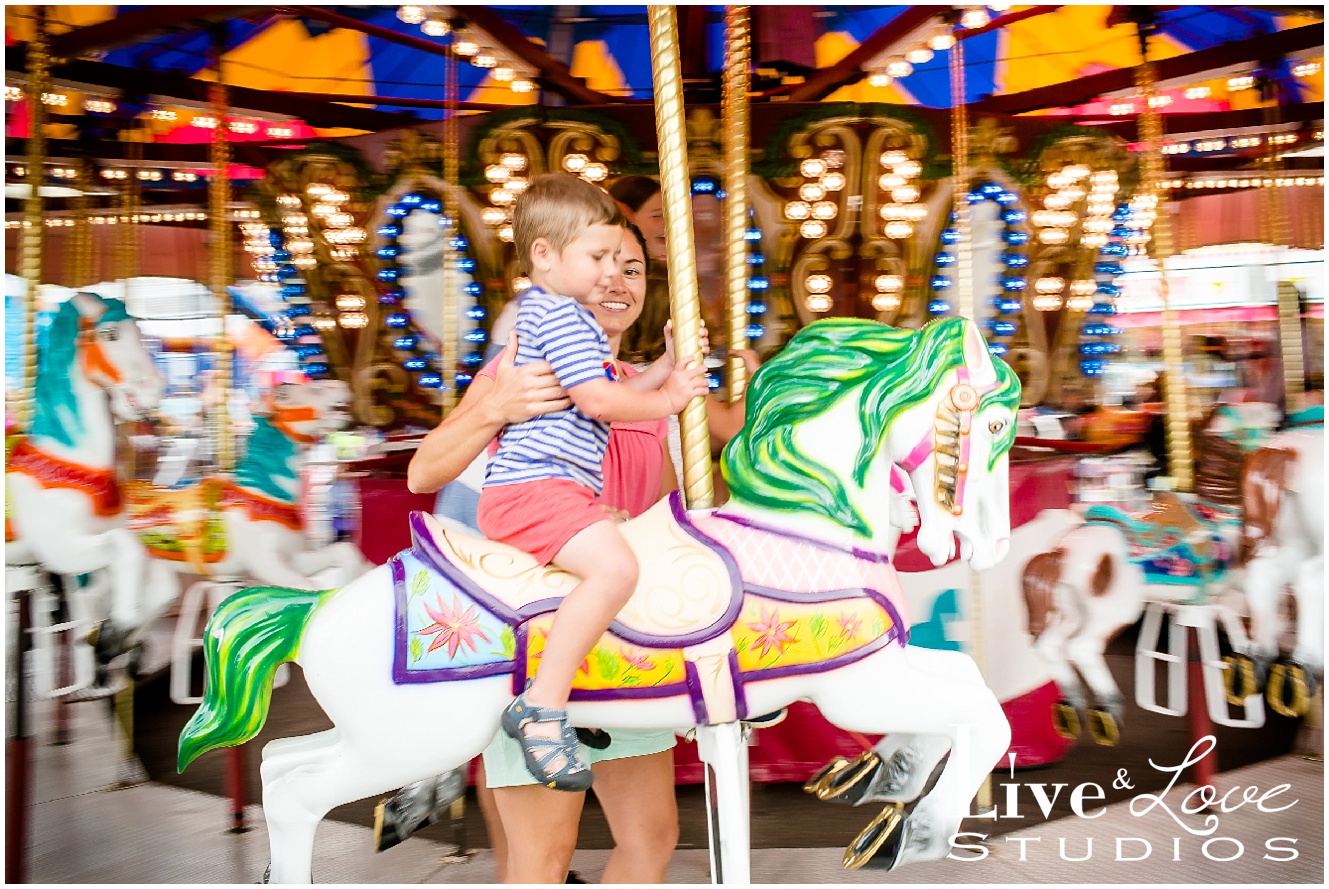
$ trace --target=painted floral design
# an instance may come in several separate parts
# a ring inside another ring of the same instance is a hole
[[[756,622],[750,622],[746,625],[759,635],[751,642],[754,648],[760,647],[759,657],[766,657],[771,648],[775,648],[777,655],[783,654],[787,646],[798,642],[797,638],[786,632],[796,625],[796,620],[783,621],[779,620],[779,609],[773,609],[768,613],[763,605],[760,619]]]
[[[841,634],[845,642],[851,642],[856,640],[862,629],[862,620],[860,614],[841,612],[837,619]]]
[[[424,602],[423,606],[434,623],[417,631],[419,635],[435,635],[425,654],[447,646],[449,659],[455,658],[458,652],[464,646],[472,652],[477,652],[476,639],[485,642],[491,641],[479,626],[479,618],[475,604],[464,609],[458,596],[454,593],[451,609],[444,605],[441,595],[437,597],[437,611]]]

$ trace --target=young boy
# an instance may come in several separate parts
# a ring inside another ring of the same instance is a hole
[[[559,790],[584,791],[593,783],[590,770],[577,757],[577,736],[566,720],[566,706],[575,673],[635,588],[639,569],[634,555],[597,498],[603,484],[602,467],[610,423],[658,420],[681,411],[692,398],[707,392],[703,369],[692,362],[660,361],[636,376],[618,383],[605,333],[585,306],[598,304],[617,273],[616,260],[622,241],[624,220],[616,203],[601,189],[566,173],[537,176],[518,200],[514,212],[514,240],[533,285],[523,294],[516,324],[519,345],[515,364],[547,360],[573,403],[570,408],[506,427],[487,471],[477,513],[478,527],[488,538],[508,543],[583,579],[558,608],[536,675],[502,717],[503,730],[521,744],[527,767],[539,782]]]

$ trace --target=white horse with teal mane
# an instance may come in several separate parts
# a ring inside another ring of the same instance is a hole
[[[892,474],[898,464],[919,494],[920,549],[939,565],[959,550],[977,571],[996,564],[1010,544],[1007,466],[1021,390],[1012,369],[992,357],[974,324],[949,318],[912,332],[848,318],[810,324],[754,376],[748,393],[746,426],[724,451],[722,465],[733,499],[721,509],[686,511],[676,495],[621,527],[641,562],[639,588],[579,671],[568,712],[574,725],[608,728],[696,729],[703,748],[744,719],[808,699],[841,729],[888,735],[877,750],[897,778],[874,798],[915,803],[906,816],[892,806],[852,846],[845,862],[856,867],[875,856],[889,866],[943,857],[981,783],[1009,746],[1011,728],[971,658],[957,652],[905,647],[911,621],[887,548],[894,546]],[[270,879],[282,883],[310,882],[316,825],[331,808],[447,771],[476,756],[495,735],[501,713],[538,665],[554,610],[577,579],[505,546],[445,529],[425,513],[412,515],[413,546],[344,588],[315,592],[269,587],[244,590],[222,603],[205,632],[206,694],[179,739],[180,769],[205,752],[254,738],[266,718],[274,673],[281,663],[295,662],[334,727],[310,736],[272,741],[262,752],[263,803],[271,841]],[[747,827],[741,774],[719,774],[720,837],[726,882],[747,879]],[[951,753],[932,789],[923,795],[932,767]]]

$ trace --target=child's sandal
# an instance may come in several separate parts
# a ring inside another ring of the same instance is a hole
[[[567,710],[535,707],[528,704],[523,693],[502,714],[501,723],[503,730],[521,745],[526,766],[532,775],[541,783],[554,789],[573,792],[583,792],[592,786],[592,773],[578,758],[578,739],[575,731],[567,725]],[[528,723],[553,722],[560,725],[559,737],[548,737],[527,734],[522,730]],[[560,756],[564,759],[560,768],[550,770],[547,764],[557,761]]]

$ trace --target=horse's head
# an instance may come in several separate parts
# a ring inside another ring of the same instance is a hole
[[[986,570],[1006,556],[1010,542],[1008,455],[1013,442],[1021,388],[1011,367],[992,358],[983,337],[973,323],[955,319],[932,323],[922,334],[926,342],[930,328],[937,327],[936,344],[930,347],[948,368],[934,391],[923,401],[903,412],[892,426],[888,447],[892,458],[909,474],[916,491],[920,522],[916,545],[938,566],[954,556],[954,538],[959,537],[962,557],[976,570]],[[956,355],[962,360],[952,365],[944,356]],[[957,353],[954,340],[961,342]]]
[[[348,410],[350,402],[350,389],[344,382],[336,380],[321,380],[298,383],[279,383],[261,402],[255,413],[267,417],[272,426],[296,442],[311,443],[321,440],[326,434],[346,427],[351,419]]]
[[[977,570],[995,564],[1009,546],[1009,509],[1006,473],[1020,391],[1014,372],[1003,362],[993,362],[976,327],[956,318],[934,323],[921,331],[899,330],[857,319],[829,319],[804,327],[778,357],[757,371],[747,394],[746,425],[725,449],[721,467],[735,503],[789,513],[803,513],[832,521],[881,551],[891,523],[892,465],[904,467],[918,496],[920,517],[919,546],[938,565],[954,553],[952,534],[960,534],[964,555]]]
[[[74,380],[79,377],[106,392],[112,414],[120,420],[139,421],[159,405],[164,389],[164,380],[144,346],[136,321],[128,314],[122,301],[80,291],[61,306],[45,337],[45,345],[39,358],[34,429],[71,445],[82,432]]]

